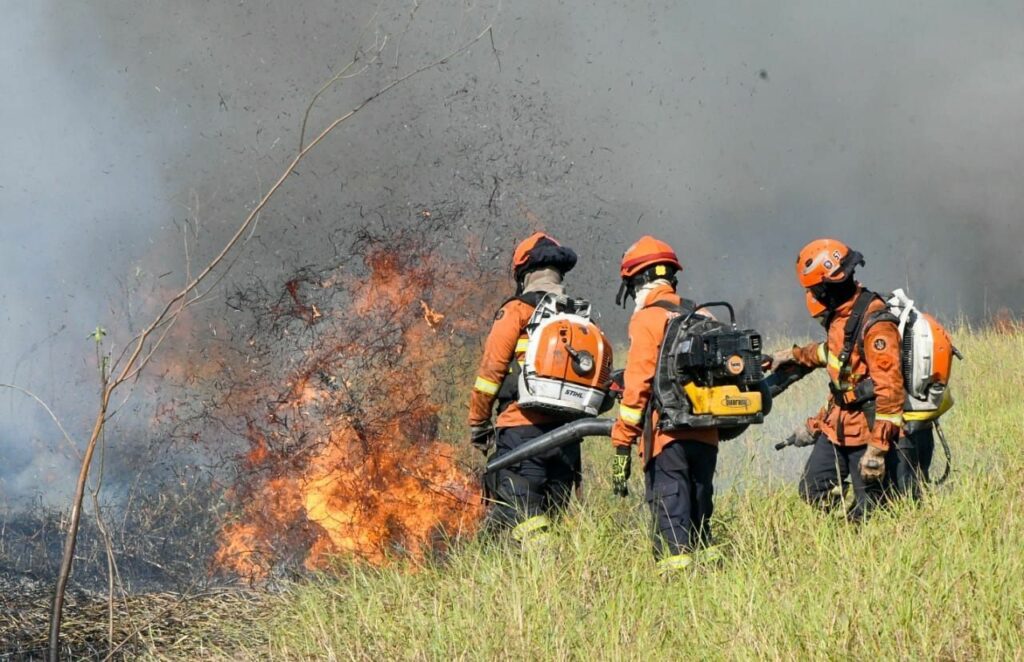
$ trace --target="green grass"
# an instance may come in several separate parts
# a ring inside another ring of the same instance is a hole
[[[728,556],[719,566],[701,566],[667,580],[657,577],[651,553],[640,477],[634,477],[631,498],[612,498],[608,479],[610,454],[607,439],[591,439],[585,445],[586,478],[582,496],[561,520],[550,548],[522,551],[505,544],[464,543],[444,560],[415,569],[399,564],[383,569],[346,565],[338,575],[296,584],[265,616],[267,642],[255,649],[224,652],[225,657],[368,659],[506,658],[521,659],[748,659],[753,658],[1024,659],[1024,376],[1021,372],[1024,338],[962,329],[955,335],[968,360],[956,366],[956,406],[944,422],[954,450],[954,473],[949,483],[934,490],[921,505],[900,504],[860,526],[849,525],[838,515],[819,514],[798,500],[794,484],[807,450],[773,451],[772,445],[820,405],[826,388],[819,377],[807,380],[781,398],[767,425],[721,447],[714,529]],[[933,472],[940,473],[944,460],[938,452]]]

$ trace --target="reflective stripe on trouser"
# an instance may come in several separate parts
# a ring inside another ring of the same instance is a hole
[[[657,562],[656,567],[660,573],[668,573],[684,569],[690,567],[693,562],[693,557],[688,553],[681,553],[663,558]]]
[[[702,565],[713,564],[720,562],[725,558],[725,556],[722,545],[710,545],[700,549],[697,553],[697,559]]]
[[[853,488],[854,498],[846,513],[847,518],[852,521],[859,521],[869,514],[877,505],[882,495],[883,487],[881,482],[867,483],[862,478],[859,467],[860,460],[867,449],[867,445],[850,447],[833,445],[824,435],[818,435],[806,464],[799,485],[800,496],[806,501],[825,509],[830,509],[841,504],[841,489],[838,495],[832,491],[849,478]],[[890,462],[891,452],[887,458],[887,466]]]
[[[717,461],[717,447],[696,441],[673,441],[650,461],[645,469],[646,498],[652,514],[654,551],[657,558],[664,558],[691,551],[701,545],[711,544],[711,517],[713,513],[713,478]]]
[[[493,506],[488,515],[489,524],[503,528],[512,528],[537,516],[547,514],[565,507],[581,477],[580,443],[570,444],[542,457],[529,458],[517,464],[501,470],[491,479],[489,486],[492,491]],[[504,455],[542,434],[560,426],[562,421],[545,425],[507,427],[498,429],[494,458]]]
[[[548,516],[543,514],[531,517],[523,521],[514,527],[511,531],[512,537],[519,542],[523,542],[546,532],[552,522]]]

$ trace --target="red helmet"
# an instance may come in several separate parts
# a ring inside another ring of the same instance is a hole
[[[856,267],[864,263],[863,257],[859,252],[851,250],[846,244],[834,239],[825,238],[812,241],[801,250],[796,260],[796,276],[803,288],[811,288],[826,283],[839,283],[849,279]]]
[[[518,244],[514,252],[512,262],[512,271],[517,282],[524,276],[526,272],[545,267],[552,267],[564,274],[573,269],[577,261],[577,254],[571,249],[563,246],[551,236],[542,232],[537,232]]]
[[[623,256],[620,268],[620,276],[625,279],[633,277],[651,266],[660,264],[669,265],[677,272],[682,271],[683,268],[675,252],[669,244],[649,236],[645,235],[626,250]],[[661,275],[671,275],[666,273]]]

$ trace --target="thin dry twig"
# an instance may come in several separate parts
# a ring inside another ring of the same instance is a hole
[[[22,393],[35,400],[47,413],[61,432],[70,449],[77,457],[81,458],[81,454],[74,442],[57,417],[50,407],[41,398],[31,391],[22,387],[16,385],[4,383],[0,383],[0,388],[8,388]]]
[[[363,68],[349,76],[348,71],[360,61],[361,41],[379,12],[380,4],[378,6],[360,32],[356,40],[356,47],[351,61],[336,74],[326,81],[311,98],[304,113],[300,128],[298,148],[300,152],[303,150],[309,115],[320,97],[338,81],[358,75],[366,70],[370,66],[366,64]],[[379,56],[387,42],[386,38],[374,55],[374,60]]]

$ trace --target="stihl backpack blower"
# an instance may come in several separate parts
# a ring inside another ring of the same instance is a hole
[[[945,328],[932,316],[915,308],[913,300],[909,299],[901,288],[892,292],[886,303],[890,313],[898,319],[898,326],[901,338],[901,354],[902,372],[906,394],[904,409],[905,427],[909,433],[938,418],[952,407],[953,399],[948,389],[953,357],[962,358]]]
[[[962,355],[953,344],[951,337],[945,328],[932,316],[917,309],[902,289],[895,289],[886,300],[889,312],[898,319],[898,326],[901,338],[901,365],[906,395],[904,407],[904,429],[910,434],[932,425],[942,445],[947,462],[942,475],[934,483],[941,484],[949,477],[951,469],[951,450],[938,419],[952,407],[954,403],[949,387],[953,357],[962,360]]]
[[[517,401],[520,408],[545,410],[569,417],[595,416],[605,409],[613,359],[612,345],[590,317],[591,307],[589,301],[548,293],[541,298],[526,327],[527,343],[523,364],[519,371],[517,387],[518,393]]]

